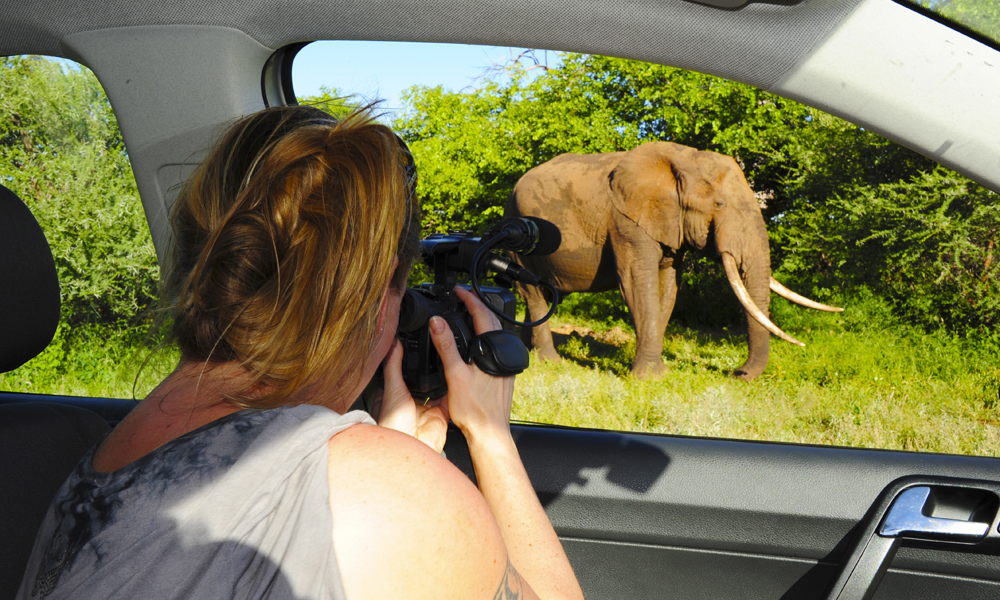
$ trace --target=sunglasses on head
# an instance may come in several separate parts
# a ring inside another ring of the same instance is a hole
[[[404,165],[404,171],[408,192],[408,200],[415,197],[417,184],[417,170],[412,156],[405,142],[396,134],[396,139],[403,153]]]

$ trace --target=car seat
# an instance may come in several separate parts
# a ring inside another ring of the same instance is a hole
[[[109,431],[109,424],[96,413],[79,407],[43,402],[13,402],[0,404],[0,598],[11,598],[16,594],[38,530],[55,493],[85,452]],[[42,351],[50,342],[58,325],[60,309],[59,285],[53,256],[41,228],[25,204],[10,190],[0,185],[0,373],[16,369]]]

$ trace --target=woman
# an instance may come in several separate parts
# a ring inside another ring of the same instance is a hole
[[[461,361],[448,325],[432,319],[431,336],[444,364],[450,392],[438,407],[417,406],[406,390],[401,373],[402,350],[395,336],[399,307],[418,238],[418,215],[411,191],[416,178],[407,151],[390,130],[357,113],[339,123],[313,107],[272,108],[235,123],[180,193],[174,210],[175,248],[163,295],[171,301],[181,364],[94,450],[85,457],[58,494],[38,536],[18,598],[415,598],[581,598],[582,594],[564,552],[526,477],[508,428],[513,380],[492,377]],[[480,490],[440,454],[449,418],[467,436]],[[347,410],[382,363],[386,382],[378,426],[364,413]],[[473,295],[459,291],[480,332],[498,327],[497,321]]]

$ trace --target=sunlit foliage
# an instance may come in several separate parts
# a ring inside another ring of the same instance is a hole
[[[153,245],[123,141],[109,103],[94,74],[83,67],[41,57],[9,57],[0,61],[0,182],[23,198],[41,225],[52,248],[61,283],[63,320],[69,326],[91,323],[118,325],[142,319],[155,302],[159,270]]]
[[[501,77],[483,80],[478,89],[462,92],[416,87],[408,90],[406,111],[394,123],[413,149],[421,175],[419,192],[424,202],[426,230],[482,229],[502,216],[502,207],[520,176],[531,168],[564,152],[590,153],[628,150],[648,141],[670,141],[734,156],[744,169],[762,208],[771,235],[772,268],[820,299],[830,289],[863,285],[886,297],[898,313],[923,326],[961,332],[1000,325],[1000,273],[993,243],[1000,224],[997,194],[863,128],[805,106],[746,85],[680,69],[608,57],[564,53],[560,65],[535,76],[520,62],[510,63]],[[742,318],[717,266],[705,259],[690,258],[676,315],[688,323],[734,324]]]

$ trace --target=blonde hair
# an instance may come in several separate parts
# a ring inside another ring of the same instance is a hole
[[[169,299],[173,321],[172,332],[184,360],[209,364],[236,361],[252,375],[250,384],[225,399],[241,407],[267,408],[289,403],[301,390],[349,389],[358,382],[364,362],[374,349],[384,295],[389,287],[402,288],[418,249],[419,215],[406,169],[410,157],[401,141],[387,127],[373,122],[367,110],[355,112],[339,122],[313,106],[274,107],[244,118],[234,123],[180,192],[173,212],[174,244],[170,274],[165,278],[164,297]],[[394,276],[393,256],[401,260]]]

